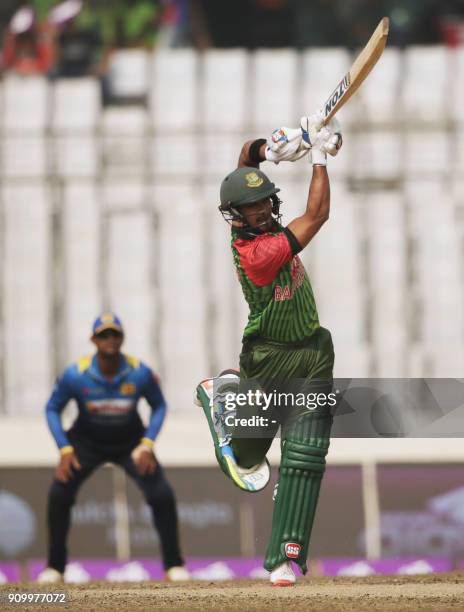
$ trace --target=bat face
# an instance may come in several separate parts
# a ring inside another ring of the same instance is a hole
[[[322,109],[325,118],[323,124],[325,125],[332,118],[357,90],[373,68],[381,56],[386,45],[389,29],[389,19],[385,16],[380,22],[367,44],[356,59],[349,71],[343,78],[329,97],[325,103]]]

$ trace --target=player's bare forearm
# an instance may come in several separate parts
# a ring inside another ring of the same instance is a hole
[[[250,157],[250,148],[254,141],[255,140],[246,141],[242,147],[238,161],[237,168],[244,167],[252,167],[259,168],[259,164],[266,160],[265,156],[266,142],[260,146],[258,155],[260,160],[259,162],[253,161]]]
[[[294,219],[288,226],[302,248],[306,247],[322,226],[329,219],[330,207],[330,184],[326,166],[316,165],[313,168],[313,173],[308,195],[306,211],[303,215]]]

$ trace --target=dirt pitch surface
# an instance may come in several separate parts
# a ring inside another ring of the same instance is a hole
[[[129,583],[90,583],[83,585],[67,585],[61,589],[30,584],[0,585],[0,610],[55,610],[63,609],[89,612],[102,610],[125,611],[174,610],[205,611],[211,612],[261,610],[271,611],[278,610],[295,610],[360,612],[389,611],[437,611],[464,610],[464,573],[452,573],[418,576],[373,576],[365,578],[310,578],[300,579],[296,586],[284,588],[272,587],[264,581],[206,582],[194,582],[182,585],[157,582]],[[54,592],[66,590],[70,600],[67,605],[25,604],[7,605],[6,594],[13,592]]]

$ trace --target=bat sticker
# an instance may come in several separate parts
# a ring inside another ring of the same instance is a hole
[[[351,82],[349,73],[347,73],[342,80],[337,86],[334,92],[330,96],[325,106],[325,118],[329,115],[333,108],[337,103],[344,95],[349,87]]]

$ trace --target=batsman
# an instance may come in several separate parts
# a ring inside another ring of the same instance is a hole
[[[226,176],[221,185],[219,210],[231,226],[231,244],[234,263],[244,296],[249,306],[249,318],[243,334],[243,347],[240,356],[240,371],[226,370],[219,377],[206,379],[196,387],[196,401],[203,409],[212,435],[217,459],[222,471],[241,489],[252,492],[262,490],[269,480],[270,470],[266,455],[279,428],[281,432],[281,457],[278,482],[275,492],[271,535],[268,543],[264,566],[270,573],[270,582],[276,586],[289,586],[295,583],[294,561],[306,574],[308,547],[329,445],[333,410],[328,400],[309,407],[306,403],[280,405],[274,401],[256,427],[247,427],[251,415],[264,414],[259,400],[229,406],[230,399],[251,386],[255,391],[269,394],[298,387],[306,396],[326,398],[332,394],[334,353],[330,332],[320,325],[310,280],[298,255],[310,242],[329,218],[330,188],[327,170],[327,154],[336,155],[343,143],[339,123],[334,118],[325,126],[322,112],[301,119],[300,128],[279,128],[269,138],[246,141],[241,150],[237,169]],[[305,211],[286,226],[281,223],[279,189],[259,168],[262,162],[294,162],[306,156],[313,166]]]

